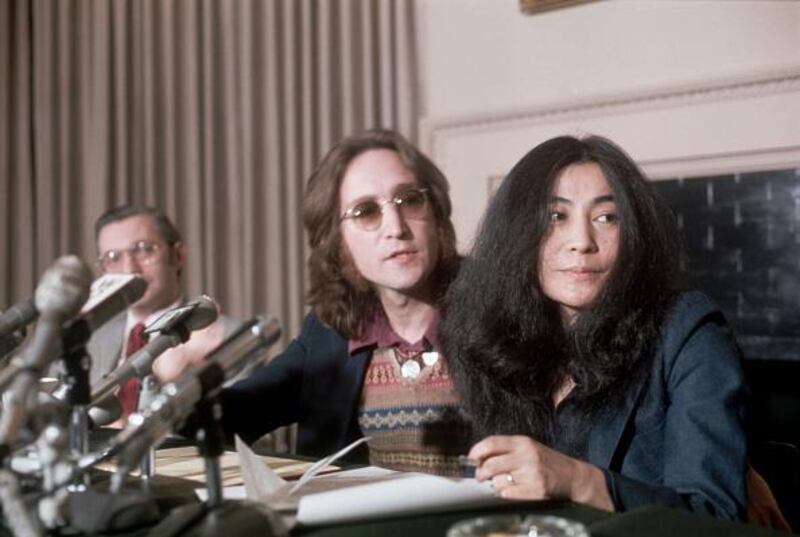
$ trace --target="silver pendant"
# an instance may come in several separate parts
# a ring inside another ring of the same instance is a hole
[[[430,367],[437,363],[439,359],[439,353],[435,351],[428,351],[422,353],[422,358],[423,362],[426,366]]]
[[[401,369],[401,374],[403,378],[409,379],[413,379],[418,377],[421,371],[420,365],[415,359],[410,359],[402,364]]]

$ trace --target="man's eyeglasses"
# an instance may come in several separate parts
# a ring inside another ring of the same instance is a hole
[[[369,231],[378,229],[381,225],[384,207],[391,204],[397,207],[403,218],[419,220],[427,216],[427,188],[410,188],[400,192],[390,199],[379,201],[373,199],[360,202],[346,211],[341,217],[342,220],[350,219],[354,221],[357,226],[364,230]]]
[[[132,247],[125,249],[121,249],[109,250],[105,252],[98,258],[97,262],[101,269],[108,272],[116,272],[122,269],[124,264],[124,257],[128,255],[135,259],[139,265],[146,265],[153,262],[162,246],[160,244],[148,241],[140,240],[135,243]]]

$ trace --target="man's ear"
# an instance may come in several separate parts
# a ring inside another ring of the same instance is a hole
[[[181,272],[185,264],[186,256],[186,247],[182,241],[177,241],[172,245],[171,249],[171,253],[173,261],[176,267]]]

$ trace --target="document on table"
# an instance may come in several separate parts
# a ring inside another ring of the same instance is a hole
[[[371,483],[304,495],[300,498],[296,518],[297,524],[309,526],[376,519],[393,516],[443,512],[455,508],[459,509],[503,504],[509,501],[495,496],[489,482],[480,483],[473,479],[456,479],[416,473],[399,473],[392,478]]]
[[[480,483],[473,479],[456,479],[416,473],[397,472],[375,467],[362,468],[306,479],[299,490],[279,477],[243,444],[237,444],[245,483],[244,487],[225,488],[225,498],[244,498],[265,503],[299,525],[309,526],[375,519],[391,516],[419,514],[509,503],[495,495],[489,483]],[[332,461],[326,460],[323,466]]]

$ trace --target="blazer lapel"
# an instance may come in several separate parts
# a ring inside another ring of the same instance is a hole
[[[614,461],[614,456],[626,430],[631,423],[637,406],[639,405],[648,376],[640,374],[628,387],[626,394],[620,403],[603,410],[590,431],[588,446],[588,461],[603,468],[611,469]]]
[[[92,361],[91,375],[93,384],[116,367],[122,351],[124,332],[127,319],[126,312],[123,311],[99,328],[92,336],[87,345]]]

